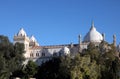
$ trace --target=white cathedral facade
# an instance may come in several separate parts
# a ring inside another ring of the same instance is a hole
[[[20,29],[18,33],[14,36],[14,45],[16,42],[23,43],[25,47],[24,51],[25,49],[25,53],[24,55],[26,59],[24,63],[25,64],[30,60],[36,61],[35,62],[39,65],[40,65],[45,62],[51,59],[52,59],[52,57],[69,55],[73,55],[73,56],[77,53],[82,51],[83,49],[87,49],[88,44],[91,42],[95,43],[95,45],[99,45],[105,38],[105,37],[104,33],[103,35],[97,31],[94,25],[94,24],[93,22],[89,31],[85,36],[82,42],[81,39],[81,35],[79,35],[79,42],[78,44],[74,44],[70,43],[72,44],[58,45],[44,46],[40,46],[38,42],[37,41],[34,36],[28,37],[26,33],[23,28]],[[116,44],[116,38],[114,35],[114,44]]]

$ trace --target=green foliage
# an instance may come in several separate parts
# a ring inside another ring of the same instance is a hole
[[[92,63],[89,55],[87,55],[83,57],[82,57],[79,55],[77,55],[71,63],[72,63],[71,70],[70,69],[71,73],[71,79],[99,79],[100,74],[99,71],[99,67],[94,60]]]
[[[22,66],[22,62],[24,59],[23,55],[22,55],[24,52],[24,45],[22,44],[16,43],[18,44],[14,45],[12,43],[11,44],[9,40],[6,36],[2,36],[1,34],[0,39],[0,79],[7,79],[14,74],[13,73],[13,72],[20,68]]]
[[[38,72],[36,75],[37,78],[40,79],[61,79],[59,75],[60,63],[61,62],[60,58],[55,58],[57,57],[53,58],[52,60],[48,61],[45,63],[44,63],[39,67]],[[62,77],[62,79],[63,79],[63,78]]]
[[[60,60],[61,61],[60,64],[59,72],[60,76],[59,74],[59,79],[64,79],[62,78],[66,79],[70,79],[70,74],[71,62],[72,58],[71,60],[70,56],[64,56],[66,57],[61,57]]]
[[[101,74],[101,79],[117,79],[118,78],[117,74],[120,69],[120,65],[118,64],[119,60],[117,56],[116,58],[116,51],[117,53],[115,46],[114,48],[113,44],[109,44],[105,42],[103,42],[98,46],[100,47],[95,47],[94,44],[90,44],[87,51],[86,50],[87,54],[89,54],[92,60],[97,61],[95,62],[99,65]],[[94,46],[91,46],[92,45]],[[92,61],[91,62],[92,64]]]
[[[34,76],[37,72],[37,67],[38,67],[36,63],[30,60],[29,62],[28,60],[28,63],[24,69],[23,70],[23,71],[25,78],[29,78]]]
[[[99,59],[100,53],[98,46],[95,46],[95,44],[91,43],[88,45],[88,48],[86,52],[86,55],[90,55],[91,61],[95,61],[93,60],[97,61]]]

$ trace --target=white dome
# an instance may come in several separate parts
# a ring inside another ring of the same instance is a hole
[[[23,28],[22,27],[18,33],[18,36],[27,36],[27,35]]]
[[[70,53],[70,51],[68,47],[64,47],[62,50],[65,55],[69,55]]]
[[[85,35],[84,40],[84,42],[101,42],[103,40],[103,36],[98,32],[94,26],[94,23],[92,23],[92,26],[89,32]]]
[[[30,39],[31,42],[36,42],[36,40],[34,36],[32,35]]]

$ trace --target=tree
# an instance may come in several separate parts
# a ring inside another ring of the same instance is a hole
[[[59,79],[64,79],[62,78],[66,79],[70,79],[70,74],[71,62],[72,60],[70,56],[62,56],[60,59],[61,63],[60,61],[59,74]]]
[[[55,57],[50,60],[44,63],[39,67],[38,72],[36,75],[37,78],[40,79],[40,78],[43,79],[59,79],[59,73],[60,63],[61,61],[59,57],[57,57],[59,58]]]
[[[23,70],[23,71],[25,78],[29,78],[34,76],[37,72],[37,67],[38,67],[36,63],[30,60],[29,62],[28,60],[28,63]]]
[[[116,67],[119,66],[115,61],[117,57],[116,57],[115,53],[116,55],[116,51],[117,52],[115,47],[111,44],[106,43],[102,46],[100,46],[100,50],[103,50],[104,48],[104,52],[102,51],[100,52],[101,54],[99,58],[98,64],[100,65],[101,69],[101,79],[117,79],[113,76],[119,72],[113,72],[115,65],[116,64],[117,64]]]
[[[25,45],[21,44],[18,43],[14,45],[9,41],[8,37],[1,35],[0,36],[0,78],[3,79],[7,79],[14,74],[13,73],[13,72],[20,68],[22,65],[22,63],[24,59],[23,55],[24,51],[24,46]]]
[[[88,55],[81,57],[83,56],[78,55],[77,56],[76,55],[74,59],[73,59],[70,72],[71,72],[71,79],[99,79],[100,77],[99,66],[95,63],[97,62],[93,61],[91,62],[90,56]]]
[[[112,69],[110,71],[113,79],[117,79],[120,78],[118,74],[118,73],[120,70],[120,60],[116,57],[114,61],[112,61],[112,64],[110,69]]]
[[[86,55],[90,55],[91,61],[95,61],[93,60],[97,61],[99,58],[100,53],[99,48],[97,45],[96,47],[94,43],[90,43],[88,46],[88,47],[85,53]]]

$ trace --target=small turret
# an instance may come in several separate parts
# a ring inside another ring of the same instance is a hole
[[[81,44],[81,35],[79,35],[78,38],[78,43]]]
[[[32,35],[30,39],[29,47],[30,46],[39,46],[38,42],[37,41],[33,35]]]
[[[81,39],[81,35],[79,35],[78,38],[78,44],[79,42],[78,46],[79,44],[78,51],[79,52],[81,52],[81,43],[82,43]]]
[[[103,38],[103,41],[105,41],[105,33],[102,34]]]
[[[73,48],[73,43],[71,41],[70,48]]]
[[[114,33],[113,38],[113,44],[116,48],[116,35]]]

